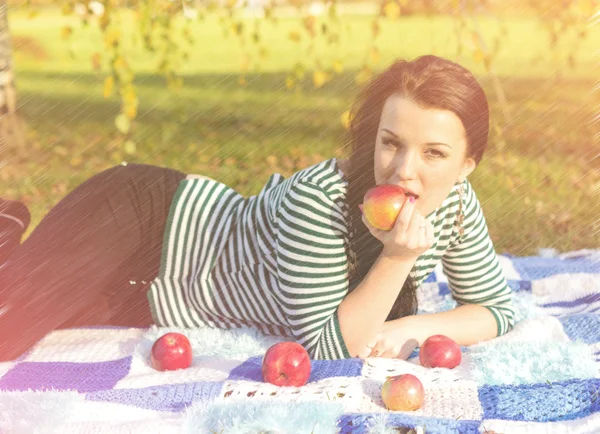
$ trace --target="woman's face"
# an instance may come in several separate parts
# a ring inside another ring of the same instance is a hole
[[[414,102],[399,95],[391,95],[384,104],[376,139],[374,159],[375,184],[394,184],[417,194],[416,207],[423,216],[427,216],[437,209],[447,197],[455,184],[463,181],[476,167],[475,161],[470,158],[465,160],[467,145],[466,133],[460,119],[452,112],[447,110],[422,108]]]

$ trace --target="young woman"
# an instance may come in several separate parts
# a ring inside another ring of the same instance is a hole
[[[315,360],[357,357],[405,357],[431,334],[444,334],[465,346],[506,333],[513,325],[512,297],[493,247],[479,202],[467,178],[481,161],[487,144],[489,119],[486,95],[471,74],[458,64],[433,56],[423,56],[411,62],[397,61],[370,82],[354,108],[347,141],[352,153],[347,161],[332,158],[302,170],[287,179],[275,172],[257,195],[246,198],[216,180],[149,165],[131,164],[112,168],[90,178],[57,204],[0,270],[0,359],[15,359],[53,329],[89,325],[212,327],[254,327],[264,332],[297,339]],[[366,190],[380,184],[396,184],[410,193],[391,232],[371,227],[359,210]],[[441,260],[458,307],[447,312],[417,316],[416,290]]]

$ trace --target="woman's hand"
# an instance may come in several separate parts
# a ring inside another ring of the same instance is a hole
[[[415,348],[419,345],[418,341],[413,337],[409,327],[401,319],[385,322],[380,332],[359,355],[360,358],[375,357],[390,358],[394,358],[406,360],[412,353]]]
[[[383,243],[384,247],[381,254],[394,259],[403,260],[415,260],[422,254],[431,248],[435,240],[433,225],[424,217],[420,213],[408,197],[407,197],[400,211],[394,226],[390,231],[381,230],[371,226],[363,213],[362,220],[365,225],[373,236]],[[359,206],[362,213],[362,205]]]

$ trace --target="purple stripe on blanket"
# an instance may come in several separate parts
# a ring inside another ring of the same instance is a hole
[[[545,258],[533,256],[534,257],[515,257],[511,258],[511,262],[515,269],[523,279],[532,280],[547,278],[559,274],[586,273],[600,273],[600,262],[595,262],[591,260],[583,258],[573,259]]]
[[[596,301],[600,300],[600,293],[595,293],[570,301],[561,301],[543,304],[538,305],[541,307],[547,308],[554,307],[562,307],[566,308],[569,307],[573,307],[581,305],[586,306]]]
[[[124,358],[111,361],[91,363],[57,362],[22,362],[17,364],[0,379],[0,390],[26,391],[30,390],[74,390],[80,392],[89,392],[114,388],[117,382],[128,374],[131,364],[132,356]]]
[[[407,429],[406,430],[421,427],[426,434],[479,434],[480,421],[421,417],[398,413],[379,414],[371,413],[355,413],[353,414],[344,414],[338,421],[338,426],[340,434],[367,434],[373,432],[377,421],[385,421],[385,428]]]
[[[363,363],[363,359],[353,358],[352,359],[332,360],[311,360],[311,374],[308,382],[316,382],[326,378],[337,377],[355,377],[361,375]],[[262,356],[257,356],[249,359],[231,371],[228,380],[238,380],[263,381],[262,372]]]
[[[435,272],[433,270],[423,281],[423,283],[432,283],[437,282],[437,276]]]
[[[522,421],[544,422],[563,421],[583,418],[600,411],[600,379],[593,379],[581,380],[577,379],[560,382],[531,384],[516,386],[483,386],[479,388],[479,397],[484,413],[484,419],[498,419]]]
[[[86,400],[118,403],[156,411],[175,412],[179,412],[183,411],[192,403],[201,401],[206,402],[212,402],[221,392],[224,382],[196,382],[194,383],[187,383],[156,386],[138,389],[119,389],[98,391],[86,394]]]
[[[600,341],[600,315],[596,314],[579,314],[577,315],[570,315],[559,318],[567,335],[568,335],[571,340],[575,341],[579,340],[588,344],[593,344]]]
[[[527,280],[507,280],[507,284],[513,292],[532,292],[532,286],[531,281]],[[438,294],[441,296],[451,294],[451,290],[446,282],[440,282],[438,285]]]

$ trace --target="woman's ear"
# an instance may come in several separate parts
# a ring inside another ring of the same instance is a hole
[[[459,183],[463,183],[468,176],[473,172],[476,167],[476,163],[475,162],[472,158],[468,158],[465,162],[460,176],[459,177],[458,181]]]

